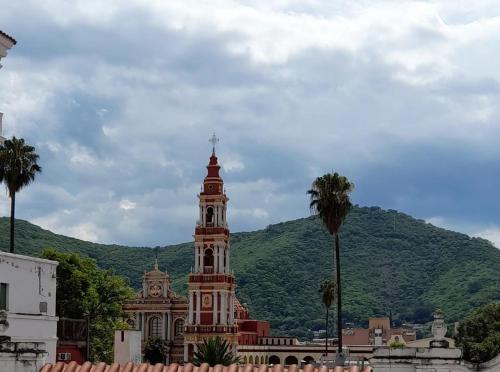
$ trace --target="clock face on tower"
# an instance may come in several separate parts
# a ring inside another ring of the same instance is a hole
[[[159,297],[162,293],[162,287],[160,284],[156,283],[152,283],[149,287],[149,294],[153,297]]]

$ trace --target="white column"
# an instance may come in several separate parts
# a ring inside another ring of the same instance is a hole
[[[164,312],[162,312],[162,334],[161,338],[164,340],[166,340],[166,326],[167,320],[166,313]]]
[[[137,312],[135,315],[136,320],[135,325],[135,330],[140,330],[141,328],[141,323],[140,312]]]
[[[195,269],[194,269],[196,273],[198,272],[199,252],[199,245],[195,244]]]
[[[230,300],[229,307],[229,322],[230,324],[234,323],[234,296],[235,295],[231,294],[229,296],[229,302]]]
[[[196,324],[200,324],[201,322],[201,292],[199,291],[197,291],[196,300]]]
[[[224,274],[225,270],[223,263],[224,250],[224,246],[221,246],[219,250],[219,255],[218,260],[219,258],[219,272]]]
[[[227,324],[226,311],[227,306],[226,304],[226,300],[227,292],[221,292],[221,324]]]
[[[167,312],[167,329],[166,340],[171,340],[172,338],[171,334],[172,324],[172,315],[170,310],[168,311]]]
[[[215,244],[214,249],[214,273],[218,273],[218,265],[219,245],[217,244]]]
[[[143,339],[146,340],[147,338],[147,333],[146,324],[147,326],[145,312],[142,312],[142,331]]]
[[[189,303],[189,324],[193,324],[194,316],[193,317],[194,309],[194,293],[192,290],[189,294],[190,298]]]
[[[203,252],[204,250],[202,245],[200,248],[199,256],[200,258],[200,272],[203,273],[204,271],[204,252]]]
[[[218,293],[219,292],[215,291],[213,293],[213,300],[212,298],[213,306],[213,324],[216,325],[217,325],[218,321],[217,312],[218,314]]]
[[[188,344],[184,344],[184,362],[188,362],[188,349],[189,345]]]

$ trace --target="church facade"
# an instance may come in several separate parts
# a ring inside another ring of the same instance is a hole
[[[160,338],[166,340],[168,349],[167,363],[184,362],[184,333],[185,321],[188,310],[188,302],[187,298],[178,295],[171,289],[170,282],[170,278],[168,274],[159,270],[157,261],[155,260],[152,271],[144,273],[142,281],[142,288],[136,295],[134,299],[127,302],[124,306],[124,310],[128,315],[127,321],[132,329],[140,330],[142,335],[142,346],[146,343],[149,338]]]

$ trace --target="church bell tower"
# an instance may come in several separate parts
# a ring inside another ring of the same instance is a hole
[[[225,193],[223,181],[219,174],[220,168],[215,151],[215,144],[218,140],[214,134],[211,140],[213,144],[213,150],[207,168],[207,174],[203,182],[202,190],[198,196],[199,200],[199,218],[196,224],[194,238],[194,266],[188,280],[189,308],[187,323],[184,336],[184,361],[190,361],[197,346],[205,340],[218,336],[228,341],[232,346],[235,353],[238,342],[238,328],[235,318],[235,279],[230,270],[230,255],[229,230],[226,218],[226,213],[228,198]]]

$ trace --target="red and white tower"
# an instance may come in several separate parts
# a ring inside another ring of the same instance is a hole
[[[230,269],[230,255],[229,232],[226,216],[228,198],[225,193],[223,181],[219,173],[220,169],[215,152],[215,144],[218,140],[214,135],[211,140],[214,146],[207,169],[208,173],[204,180],[202,190],[199,195],[199,219],[196,225],[194,237],[194,267],[188,279],[189,307],[187,323],[184,336],[184,361],[190,361],[194,351],[203,340],[218,336],[228,341],[232,346],[235,353],[238,342],[238,326],[235,320],[235,279]]]

